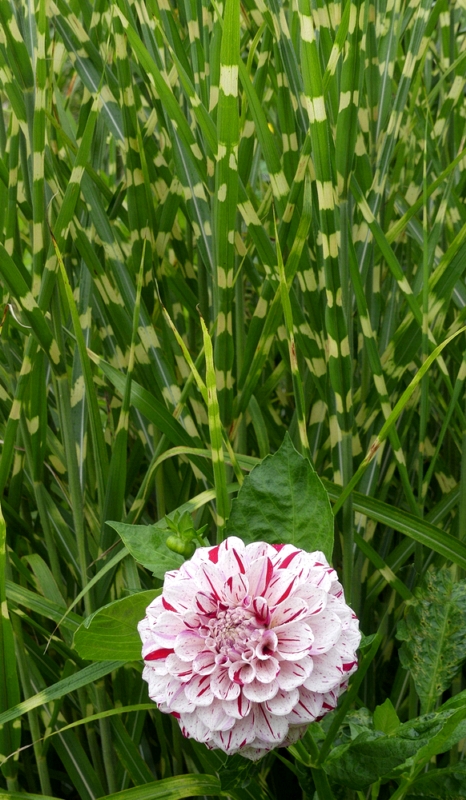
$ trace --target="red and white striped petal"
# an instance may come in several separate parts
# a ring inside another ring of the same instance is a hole
[[[215,745],[223,750],[227,753],[233,753],[251,742],[255,740],[255,725],[252,711],[248,716],[235,721],[234,725],[227,731],[212,732],[212,740]]]
[[[251,712],[252,703],[249,699],[245,697],[243,692],[241,692],[235,700],[228,700],[223,701],[223,706],[226,713],[230,716],[236,719],[241,719],[247,716]]]
[[[314,635],[314,640],[310,652],[313,655],[320,655],[327,652],[333,648],[340,638],[342,630],[342,626],[340,618],[334,611],[330,611],[328,607],[321,613],[308,622]]]
[[[210,616],[214,615],[217,611],[218,607],[218,603],[213,597],[211,593],[202,592],[198,592],[195,596],[195,604],[197,609],[201,614],[205,615]]]
[[[302,621],[296,623],[292,623],[280,630],[277,634],[278,641],[277,650],[281,657],[285,660],[297,661],[309,654],[314,641],[314,635],[309,625]]]
[[[256,678],[256,671],[252,664],[239,660],[230,665],[228,672],[229,679],[240,686],[250,683]]]
[[[274,697],[265,702],[265,707],[271,714],[275,714],[281,716],[289,714],[299,700],[299,690],[295,687],[292,691],[285,691],[280,689]]]
[[[308,605],[303,599],[292,596],[275,608],[272,612],[270,625],[276,631],[284,626],[301,619],[308,615]]]
[[[199,636],[197,632],[192,630],[185,630],[178,635],[175,641],[174,648],[176,654],[182,661],[190,662],[201,652],[205,649],[205,642],[203,637]]]
[[[274,572],[272,562],[269,557],[263,556],[252,563],[247,571],[247,575],[249,583],[249,590],[252,597],[263,597]]]
[[[245,685],[242,689],[244,696],[255,703],[261,703],[274,697],[279,689],[278,683],[276,679],[268,683],[262,683],[256,679],[250,683]]]
[[[271,657],[265,660],[256,659],[252,662],[255,670],[255,675],[258,681],[262,683],[270,683],[276,679],[280,669],[278,659]]]
[[[201,707],[198,710],[198,715],[202,722],[212,731],[225,731],[231,729],[235,723],[235,719],[227,714],[224,709],[222,701],[214,698],[209,706]]]
[[[255,648],[255,655],[262,660],[266,660],[276,653],[278,646],[278,638],[276,632],[271,630],[265,630],[262,635],[260,640]]]
[[[313,667],[313,660],[311,656],[307,656],[297,662],[289,661],[280,661],[280,670],[277,678],[280,688],[286,691],[290,691],[295,688],[301,686],[312,671]]]
[[[313,657],[314,665],[313,671],[304,683],[304,687],[314,692],[322,693],[329,691],[339,684],[345,677],[341,663],[341,658],[338,653],[331,651],[323,655]]]
[[[270,608],[278,605],[288,599],[295,588],[299,585],[297,575],[291,572],[281,571],[275,571],[264,593],[264,596],[268,602]]]
[[[300,598],[306,602],[309,616],[314,616],[322,612],[327,605],[328,597],[328,593],[322,589],[310,584],[303,584],[298,587],[293,594],[294,599]]]
[[[183,580],[179,581],[173,580],[165,587],[164,585],[163,596],[167,604],[178,614],[182,614],[187,611],[194,610],[193,606],[194,596],[192,584],[190,580]]]
[[[184,713],[180,715],[180,725],[183,735],[188,738],[193,738],[197,741],[203,743],[203,742],[208,743],[211,739],[212,733],[208,727],[201,721],[196,711],[192,713]]]
[[[232,681],[229,676],[227,668],[221,667],[217,667],[217,670],[211,675],[211,689],[215,697],[221,700],[233,700],[237,698],[241,690],[239,684]]]
[[[182,660],[174,653],[173,653],[166,658],[166,665],[168,673],[182,682],[185,683],[190,680],[193,676],[192,664]]]
[[[211,596],[216,601],[220,601],[224,582],[226,577],[216,566],[208,562],[201,565],[198,571],[196,582],[199,586],[200,590],[205,592]]]
[[[187,698],[196,706],[206,706],[211,704],[214,698],[210,684],[210,676],[195,675],[187,684],[184,684],[184,690]]]
[[[295,724],[310,723],[322,715],[322,699],[321,695],[307,690],[303,687],[300,687],[299,691],[300,697],[298,702],[294,707],[292,711],[288,716],[289,721]]]
[[[230,607],[235,607],[241,603],[248,593],[249,587],[249,582],[246,576],[241,574],[238,574],[229,576],[223,586],[221,598],[223,603],[227,604]]]
[[[216,653],[209,650],[204,650],[196,655],[192,662],[192,672],[202,675],[210,675],[215,669],[217,665],[216,660]]]
[[[263,742],[270,742],[277,746],[284,740],[288,732],[288,723],[284,716],[274,715],[267,710],[264,702],[255,709],[255,726],[256,736]]]
[[[223,572],[226,578],[238,573],[245,575],[248,563],[245,551],[244,543],[236,537],[231,537],[219,546],[218,566]],[[222,546],[228,542],[228,546]]]

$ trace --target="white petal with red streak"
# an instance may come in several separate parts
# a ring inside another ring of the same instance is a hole
[[[255,710],[255,727],[256,735],[264,742],[269,742],[276,745],[282,742],[288,733],[288,721],[282,716],[277,716],[268,712],[264,703],[258,706]]]
[[[260,703],[270,699],[275,696],[279,688],[277,680],[275,679],[269,683],[261,683],[256,679],[251,683],[244,685],[242,689],[244,696],[254,702]]]
[[[173,653],[167,657],[166,662],[167,671],[172,676],[184,683],[191,679],[193,675],[192,665],[189,663],[180,659],[175,653]]]
[[[190,630],[186,630],[177,635],[174,645],[175,652],[181,660],[189,662],[193,660],[205,647],[204,639],[198,635],[196,631]]]
[[[264,593],[264,596],[268,603],[270,608],[284,602],[285,600],[289,599],[294,589],[298,588],[299,582],[297,576],[291,572],[288,572],[284,570],[279,571],[275,570],[267,588]]]
[[[224,582],[226,577],[220,569],[215,565],[209,562],[200,565],[196,580],[200,590],[212,596],[215,601],[220,601]]]
[[[195,675],[190,682],[184,685],[186,697],[196,706],[207,706],[213,701],[214,697],[211,690],[210,683],[210,676]]]
[[[302,599],[292,596],[275,608],[272,613],[270,625],[275,630],[280,627],[299,620],[308,615],[308,604]]]
[[[313,659],[309,655],[297,662],[289,661],[280,661],[280,671],[277,678],[280,688],[286,691],[289,691],[303,684],[307,677],[311,674],[313,667]]]
[[[193,604],[195,592],[190,580],[179,580],[177,581],[173,581],[167,584],[164,584],[163,595],[167,603],[174,608],[176,612],[181,614],[185,612],[185,611],[194,610]]]
[[[314,640],[314,635],[309,625],[302,621],[296,623],[292,623],[280,630],[277,634],[278,641],[277,650],[284,660],[297,661],[309,654],[311,648]]]
[[[211,732],[209,729],[200,719],[196,711],[192,713],[185,713],[181,714],[180,725],[183,735],[194,738],[196,741],[203,742],[208,742],[211,738]]]
[[[326,692],[332,689],[340,683],[345,677],[341,664],[341,659],[339,655],[333,651],[331,651],[323,655],[313,657],[314,665],[313,671],[304,683],[304,687],[314,692]]]
[[[233,700],[227,700],[223,701],[223,708],[228,715],[236,719],[241,719],[247,716],[251,710],[252,704],[250,700],[244,696],[244,692],[240,692],[237,698]]]
[[[249,587],[249,583],[247,577],[241,574],[238,574],[229,576],[223,585],[221,599],[225,603],[230,607],[234,607],[239,605],[248,593]]]
[[[247,575],[249,583],[249,590],[252,597],[264,596],[267,586],[273,575],[273,566],[270,558],[263,556],[253,562],[247,571]]]
[[[271,714],[275,714],[281,716],[289,714],[298,701],[300,696],[298,688],[294,688],[292,691],[285,691],[280,689],[274,697],[265,702],[265,707]]]
[[[197,654],[192,663],[192,672],[202,675],[210,675],[216,667],[215,653],[208,650],[204,650]]]
[[[256,670],[252,664],[238,660],[228,667],[228,675],[230,680],[241,686],[252,682],[256,676]]]
[[[197,712],[200,719],[211,731],[225,731],[231,729],[235,723],[235,719],[227,715],[225,712],[222,701],[215,698],[209,706],[199,708]]]
[[[237,720],[229,731],[221,732],[213,732],[212,737],[213,743],[228,753],[233,753],[239,748],[248,744],[254,740],[256,735],[255,730],[254,717],[252,711],[247,717]]]
[[[240,694],[240,688],[239,684],[233,682],[230,678],[227,669],[223,667],[217,667],[217,671],[210,676],[211,684],[211,689],[215,697],[221,700],[234,700]]]
[[[298,702],[288,716],[288,720],[294,724],[310,723],[322,714],[322,699],[320,695],[310,691],[306,691],[302,686],[299,690],[300,697]]]
[[[269,683],[276,678],[280,669],[278,659],[271,657],[265,660],[261,659],[255,659],[253,663],[257,680],[262,683]]]
[[[341,622],[339,617],[334,611],[330,611],[327,607],[322,613],[309,620],[310,625],[314,635],[314,640],[310,652],[313,655],[320,655],[329,651],[334,647],[340,638],[342,630]]]

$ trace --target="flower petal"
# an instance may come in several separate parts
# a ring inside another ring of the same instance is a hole
[[[296,621],[308,615],[308,605],[303,599],[292,597],[290,597],[274,609],[271,615],[271,627],[275,629],[275,630],[281,626],[287,625],[292,622]]]
[[[211,675],[211,689],[215,697],[221,700],[233,700],[239,695],[241,690],[239,685],[231,680],[228,673],[228,669],[221,667],[217,667],[217,671]]]
[[[298,724],[309,723],[316,720],[321,715],[322,709],[322,696],[311,691],[307,691],[302,686],[299,690],[300,697],[298,702],[288,716],[289,723]]]
[[[232,607],[239,605],[248,593],[249,587],[249,583],[247,577],[241,574],[237,574],[235,575],[231,575],[226,581],[223,586],[222,593],[222,601]]]
[[[332,689],[340,683],[344,678],[343,669],[341,663],[341,657],[333,651],[331,651],[320,656],[313,656],[314,666],[313,671],[304,683],[304,687],[314,692],[326,692]]]
[[[256,735],[255,730],[254,717],[251,712],[249,715],[241,719],[235,721],[234,725],[227,731],[213,732],[212,739],[214,743],[228,754],[232,754],[240,748],[253,741]]]
[[[216,654],[209,650],[204,650],[196,655],[192,663],[192,672],[202,675],[210,675],[216,667]]]
[[[218,603],[211,595],[201,591],[195,595],[195,603],[196,607],[201,614],[210,616],[215,614],[218,608]]]
[[[274,697],[264,703],[266,709],[272,714],[280,716],[289,714],[300,698],[299,690],[296,688],[291,691],[285,691],[280,689]]]
[[[248,715],[251,709],[252,704],[250,700],[243,695],[245,694],[241,691],[237,698],[233,700],[227,700],[223,701],[223,706],[226,713],[230,716],[236,719],[241,719]]]
[[[247,575],[249,582],[249,590],[252,597],[264,596],[265,592],[273,574],[273,568],[272,561],[267,557],[262,557],[254,561],[247,571]]]
[[[274,697],[279,689],[277,680],[274,680],[269,683],[262,683],[256,679],[249,684],[245,684],[242,690],[245,697],[254,702],[261,703]]]
[[[211,704],[214,698],[210,685],[210,675],[195,675],[184,687],[186,696],[195,706],[206,706]]]
[[[277,650],[284,660],[288,660],[297,661],[309,654],[311,648],[314,640],[314,636],[312,630],[304,621],[293,623],[277,631],[278,644]]]
[[[282,716],[276,716],[267,710],[264,703],[259,705],[255,710],[255,728],[257,737],[264,742],[270,742],[276,745],[282,742],[288,732],[288,721]]]
[[[227,714],[224,709],[222,701],[214,698],[209,706],[201,707],[197,710],[197,713],[202,722],[208,727],[210,731],[225,731],[231,729],[235,722],[235,719]]]
[[[189,629],[179,633],[175,641],[174,648],[176,654],[181,660],[189,662],[193,660],[199,653],[205,649],[204,639],[195,631]]]
[[[280,661],[280,671],[277,678],[280,688],[286,691],[290,691],[297,687],[301,686],[312,671],[313,667],[313,659],[309,655],[297,662],[289,661]]]
[[[255,659],[253,663],[257,680],[262,683],[269,683],[276,678],[280,669],[278,659],[271,657],[265,660]]]
[[[327,608],[309,621],[314,636],[314,640],[310,651],[312,655],[320,655],[329,651],[335,646],[341,636],[342,626],[339,616],[334,612]]]
[[[268,602],[270,608],[284,602],[290,595],[297,581],[297,576],[291,572],[283,571],[275,572],[268,585],[264,595]]]
[[[184,683],[191,679],[193,675],[193,672],[191,664],[182,660],[174,653],[173,653],[167,657],[166,662],[167,669],[169,674]]]

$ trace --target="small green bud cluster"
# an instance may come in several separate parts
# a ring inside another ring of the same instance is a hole
[[[194,527],[191,515],[185,511],[181,516],[177,511],[172,519],[166,516],[165,521],[167,525],[167,529],[171,532],[166,541],[167,547],[174,552],[181,555],[186,559],[190,559],[196,549],[196,542],[205,546],[202,536],[208,525],[205,525],[197,531]]]

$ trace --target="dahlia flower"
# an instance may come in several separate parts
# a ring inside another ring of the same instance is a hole
[[[150,604],[138,628],[143,643],[142,654],[145,664],[142,678],[148,682],[149,695],[162,712],[173,714],[178,720],[184,735],[231,755],[237,753],[255,760],[274,747],[291,745],[302,736],[310,723],[321,718],[336,706],[339,694],[347,687],[349,677],[357,668],[356,651],[360,641],[358,622],[345,600],[337,575],[321,552],[308,553],[291,545],[272,545],[262,542],[245,545],[239,538],[231,537],[218,546],[200,548],[179,569],[166,573],[162,594]]]

